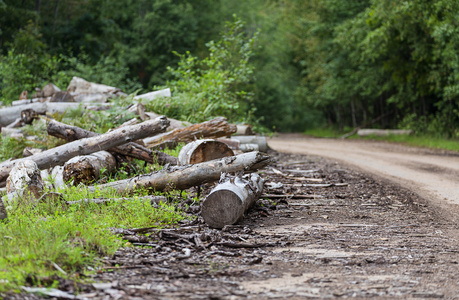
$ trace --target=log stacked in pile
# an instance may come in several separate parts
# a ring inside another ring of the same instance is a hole
[[[75,77],[66,91],[62,91],[53,84],[49,84],[35,94],[35,98],[14,101],[12,106],[0,109],[0,125],[3,126],[2,134],[14,133],[17,137],[21,135],[21,126],[32,123],[35,119],[45,119],[47,123],[47,135],[63,139],[64,144],[44,151],[29,149],[24,149],[24,158],[8,160],[0,163],[0,186],[7,186],[8,201],[16,200],[40,201],[43,196],[43,178],[52,175],[60,184],[89,185],[88,189],[93,191],[100,177],[113,174],[124,164],[135,158],[146,163],[164,165],[163,170],[147,174],[139,175],[126,179],[98,185],[97,189],[110,188],[122,193],[129,194],[140,188],[155,191],[162,191],[174,189],[182,190],[199,186],[205,183],[221,181],[203,201],[202,214],[205,222],[216,229],[239,221],[245,212],[259,197],[263,188],[263,181],[255,172],[269,164],[270,158],[262,152],[267,152],[266,138],[254,136],[250,126],[230,124],[225,118],[221,117],[198,124],[192,124],[171,119],[146,111],[140,100],[152,101],[158,97],[171,97],[169,89],[154,92],[134,97],[134,103],[125,109],[136,114],[138,118],[128,121],[119,127],[102,134],[60,122],[51,118],[56,113],[65,113],[70,109],[79,108],[100,110],[111,106],[110,98],[126,95],[116,88],[88,82],[83,79]],[[178,159],[161,151],[161,149],[175,147],[180,143],[186,143],[179,155]],[[3,201],[0,200],[0,220],[8,217]],[[166,131],[171,123],[175,124],[171,131]],[[252,134],[252,136],[244,136],[240,134]]]

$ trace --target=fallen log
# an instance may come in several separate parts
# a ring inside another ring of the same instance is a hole
[[[139,188],[144,188],[157,191],[161,191],[173,189],[183,190],[191,187],[200,185],[204,183],[218,181],[222,173],[253,172],[268,165],[271,161],[270,157],[259,152],[251,152],[238,155],[187,166],[177,166],[166,168],[160,171],[144,175],[140,175],[129,179],[117,181],[88,188],[92,190],[103,188],[111,188],[121,193],[130,193]]]
[[[253,135],[254,133],[252,129],[252,126],[247,124],[238,124],[237,127],[237,132],[233,135]]]
[[[90,184],[99,179],[101,175],[109,175],[114,173],[117,168],[117,163],[115,157],[107,151],[100,151],[88,155],[78,156],[72,158],[64,164],[63,177],[64,182],[72,182],[75,186],[81,183],[86,184]]]
[[[391,129],[393,130],[385,129],[360,129],[356,132],[358,136],[369,136],[373,135],[378,136],[400,135],[409,135],[413,133],[413,131],[411,130],[403,130]]]
[[[150,201],[151,206],[157,205],[161,203],[167,203],[168,201],[166,197],[164,196],[146,195],[148,196],[136,197],[135,199],[131,198],[126,198],[122,197],[118,198],[102,198],[86,199],[75,201],[66,201],[66,204],[72,205],[75,204],[86,204],[90,203],[99,204],[103,204],[108,202],[112,202],[131,201],[140,200],[145,201],[143,200]]]
[[[51,169],[49,169],[41,170],[41,176],[43,179],[46,186],[50,189],[57,189],[57,188],[65,186],[65,183],[63,179],[63,166],[56,166]]]
[[[179,129],[192,125],[192,123],[186,121],[182,121],[170,118],[167,119],[170,121],[170,125],[167,130],[170,131],[174,129],[181,128]],[[146,115],[151,119],[158,117],[159,115],[153,112],[145,112]]]
[[[106,85],[100,84],[95,83],[87,81],[85,79],[77,77],[73,77],[67,88],[67,92],[78,94],[96,94],[100,93],[113,95],[121,92],[122,91],[118,88]]]
[[[43,190],[43,181],[41,177],[40,171],[36,163],[31,160],[25,159],[15,164],[13,168],[12,168],[8,177],[6,186],[7,188],[8,198],[12,199],[15,197],[19,197],[26,201],[30,201],[34,202],[42,196]]]
[[[121,145],[107,150],[108,151],[131,157],[145,161],[149,163],[157,163],[161,165],[169,164],[172,165],[177,165],[177,158],[162,152],[149,149],[143,146],[133,142],[131,142]],[[47,129],[48,134],[53,136],[58,137],[70,142],[85,138],[98,136],[100,134],[69,125],[53,120],[49,122]]]
[[[206,223],[211,227],[216,228],[222,228],[226,225],[232,225],[241,220],[244,214],[248,209],[261,196],[264,181],[258,174],[253,173],[240,177],[229,176],[226,174],[222,174],[219,184],[215,187],[205,199],[202,204],[201,215]]]
[[[65,144],[31,156],[27,158],[37,163],[39,169],[43,169],[52,167],[63,164],[71,158],[80,155],[90,154],[95,152],[112,148],[131,141],[147,137],[155,134],[164,130],[169,124],[166,117],[162,117],[154,120],[150,120],[137,125],[122,128],[103,134]],[[14,165],[24,159],[15,160],[4,162],[0,164],[0,184],[5,181]]]
[[[34,111],[38,114],[44,114],[48,113],[52,114],[56,113],[64,113],[69,110],[76,109],[82,104],[78,103],[66,102],[39,102],[35,103],[22,105],[13,106],[0,109],[0,126],[6,126],[10,124],[20,117],[22,111],[30,109]],[[91,103],[92,106],[96,103]],[[89,106],[82,106],[88,108],[88,107]]]
[[[266,136],[235,136],[230,138],[232,139],[230,140],[235,140],[239,141],[241,145],[244,144],[254,144],[258,145],[258,150],[262,152],[267,152],[269,149],[267,142]],[[253,145],[249,147],[253,147]]]
[[[210,139],[205,139],[203,140],[199,140],[189,143],[183,147],[179,153],[178,158],[179,165],[183,165],[194,164],[230,156],[234,156],[234,153],[225,143],[218,141]]]
[[[40,102],[45,102],[51,99],[51,97],[46,97],[48,98],[37,98],[21,100],[16,100],[11,103],[11,106],[17,106],[29,104]]]
[[[15,128],[2,127],[1,130],[1,131],[2,136],[19,137],[17,138],[25,136],[24,135],[21,129]]]
[[[155,91],[140,95],[135,96],[133,99],[136,100],[143,100],[150,101],[163,97],[171,98],[171,93],[170,88],[166,88],[166,89]]]
[[[156,148],[175,147],[180,142],[188,143],[195,140],[203,138],[216,138],[233,134],[237,131],[236,125],[228,123],[226,118],[222,117],[218,117],[214,119],[206,122],[191,125],[182,129],[178,129],[159,135],[145,139],[144,140],[148,148]]]

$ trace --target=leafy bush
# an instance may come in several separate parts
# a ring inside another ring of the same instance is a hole
[[[257,33],[250,37],[246,36],[243,29],[244,25],[242,21],[235,18],[234,23],[227,23],[226,30],[218,42],[211,41],[206,45],[209,51],[209,55],[201,60],[187,52],[186,54],[176,54],[181,58],[177,68],[168,67],[168,69],[175,79],[168,82],[168,86],[173,90],[173,98],[154,103],[152,109],[157,112],[175,118],[192,122],[202,122],[218,116],[225,116],[232,122],[257,122],[253,118],[254,109],[253,102],[253,94],[250,89],[253,78],[253,67],[250,60],[254,53],[254,49],[257,38]]]

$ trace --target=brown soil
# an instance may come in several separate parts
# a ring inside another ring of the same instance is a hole
[[[59,289],[89,299],[278,299],[334,298],[416,299],[431,298],[459,299],[459,226],[412,191],[349,168],[345,165],[315,156],[272,152],[275,161],[271,166],[260,172],[265,179],[265,196],[257,202],[240,224],[219,230],[209,229],[200,219],[177,228],[148,232],[148,238],[132,232],[124,232],[134,245],[149,245],[122,248],[112,257],[104,259],[104,268],[89,279],[94,283],[82,284],[61,280]],[[23,294],[19,296],[6,295],[12,299],[39,299],[37,295]],[[192,204],[188,211],[199,215],[199,206]]]

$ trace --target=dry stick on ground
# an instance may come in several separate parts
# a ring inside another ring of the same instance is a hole
[[[197,164],[180,167],[178,166],[173,167],[149,174],[137,176],[129,179],[117,181],[93,187],[89,187],[90,190],[95,190],[101,188],[112,188],[119,192],[130,193],[139,188],[144,188],[159,191],[177,189],[181,190],[200,185],[204,183],[218,181],[222,173],[249,172],[253,172],[268,165],[271,161],[270,157],[260,152],[251,152],[230,157],[226,157],[218,160],[214,160]]]
[[[113,152],[145,161],[149,163],[157,163],[161,165],[169,164],[172,165],[177,165],[177,158],[159,151],[153,151],[145,147],[133,142],[131,142],[109,149],[110,152]],[[57,137],[64,139],[69,142],[85,138],[98,136],[100,134],[69,125],[53,120],[49,122],[47,129],[48,134]]]
[[[169,124],[167,118],[163,116],[154,120],[150,120],[137,125],[122,128],[97,136],[71,142],[28,157],[26,159],[34,161],[37,163],[39,169],[44,169],[63,164],[71,158],[80,155],[90,154],[95,152],[112,148],[131,141],[148,137],[163,131]],[[23,159],[7,161],[0,164],[0,184],[5,182],[8,176],[10,171],[16,163]]]
[[[261,194],[263,189],[263,180],[257,173],[253,173],[240,177],[234,177],[223,174],[218,185],[213,189],[203,202],[201,214],[204,220],[210,227],[217,228],[222,228],[226,225],[233,225],[241,219],[250,206],[254,204]]]
[[[178,129],[143,140],[149,148],[156,148],[175,147],[179,142],[183,142],[187,143],[202,138],[216,138],[233,134],[237,131],[236,125],[228,123],[226,118],[222,117],[219,117],[212,120],[198,124],[194,124],[184,128]]]

